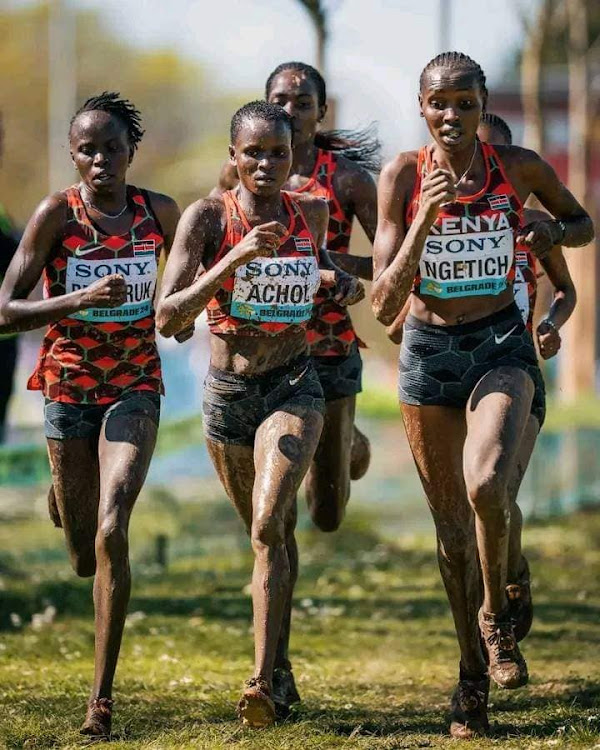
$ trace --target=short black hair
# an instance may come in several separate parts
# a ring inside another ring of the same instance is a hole
[[[486,77],[480,65],[467,55],[460,52],[452,51],[442,53],[430,60],[423,70],[420,76],[419,83],[421,92],[425,87],[427,74],[430,70],[441,67],[446,67],[454,69],[463,70],[467,73],[472,73],[485,96],[487,96]]]
[[[135,151],[145,132],[141,127],[141,114],[129,100],[120,98],[120,93],[104,91],[99,95],[88,98],[85,102],[76,112],[71,119],[70,124],[69,135],[74,123],[79,115],[85,112],[98,111],[104,111],[116,117],[123,123],[127,130],[128,140]]]
[[[505,120],[496,114],[484,112],[479,119],[481,123],[498,129],[507,141],[508,145],[512,145],[513,139],[511,130]]]
[[[248,120],[257,119],[269,122],[282,122],[289,130],[293,141],[294,130],[292,118],[281,106],[267,102],[263,100],[255,100],[244,105],[236,111],[231,120],[230,131],[231,144],[234,144],[244,122]]]
[[[295,70],[305,74],[313,83],[317,91],[318,104],[320,108],[326,104],[327,97],[325,81],[317,69],[310,65],[299,61],[291,61],[280,64],[272,71],[267,80],[265,91],[267,100],[269,98],[274,79],[282,72],[290,70]]]

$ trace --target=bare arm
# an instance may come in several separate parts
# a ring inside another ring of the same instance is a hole
[[[163,336],[169,337],[186,328],[191,324],[235,270],[256,257],[272,255],[285,231],[281,224],[273,222],[256,227],[234,248],[208,270],[203,265],[208,251],[216,252],[222,233],[222,204],[219,200],[208,199],[197,201],[185,210],[178,225],[173,245],[165,270],[157,308],[157,327]]]
[[[405,321],[410,309],[411,301],[409,296],[402,309],[391,324],[386,329],[386,333],[389,339],[394,343],[398,345],[402,344],[403,332],[403,328]]]
[[[347,196],[351,204],[353,211],[371,243],[374,241],[377,224],[377,188],[373,178],[364,168],[346,160],[342,160],[343,170],[336,185],[336,193],[342,197]],[[335,265],[352,275],[367,280],[373,280],[373,261],[371,257],[358,256],[330,251],[331,257]]]
[[[66,199],[63,194],[58,193],[44,200],[38,207],[29,222],[8,270],[0,291],[0,333],[10,333],[31,330],[57,321],[81,310],[96,307],[118,307],[126,301],[126,285],[122,276],[115,274],[107,276],[84,289],[41,300],[27,300],[39,280],[53,248],[62,235],[66,221]]]
[[[415,174],[416,156],[414,152],[401,154],[386,166],[382,172],[378,189],[378,223],[374,246],[374,279],[372,291],[372,305],[374,313],[378,320],[386,325],[390,325],[404,306],[409,295],[428,233],[437,216],[440,204],[454,200],[455,191],[450,174],[446,170],[436,169],[423,180],[420,206],[410,228],[406,231],[404,212],[406,201],[412,192]]]
[[[528,192],[534,194],[555,219],[538,220],[525,226],[516,241],[522,242],[530,247],[536,256],[542,258],[553,246],[558,244],[568,247],[577,247],[589,244],[594,237],[594,227],[589,215],[563,183],[559,179],[552,167],[532,151],[511,147],[510,159],[513,167],[517,169],[519,180]],[[564,224],[564,233],[559,225],[557,219]]]

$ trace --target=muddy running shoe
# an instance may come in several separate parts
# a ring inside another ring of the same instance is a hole
[[[80,729],[80,734],[101,738],[109,738],[111,734],[111,728],[113,701],[107,698],[98,698],[89,702],[85,720]]]
[[[489,666],[489,675],[499,687],[510,689],[515,689],[526,684],[528,680],[528,672],[525,660],[520,652],[507,611],[497,616],[479,610],[479,624],[482,641]]]
[[[479,679],[465,679],[461,670],[460,678],[451,700],[451,716],[450,733],[453,738],[468,740],[484,735],[489,729],[489,723],[487,713],[487,708],[490,682],[488,676],[484,675]]]
[[[371,455],[370,440],[354,425],[353,432],[353,436],[351,448],[350,467],[350,474],[351,480],[357,480],[362,478],[366,473],[370,465]]]
[[[266,681],[259,677],[253,677],[245,682],[245,688],[237,707],[237,713],[243,725],[254,728],[262,728],[270,726],[274,724],[276,716],[274,703],[271,697],[271,691]]]
[[[273,683],[272,698],[275,705],[276,715],[278,719],[285,719],[290,713],[290,706],[301,701],[295,682],[291,667],[288,662],[288,666],[274,669],[273,676]]]
[[[523,555],[521,558],[521,570],[515,583],[509,583],[506,587],[506,594],[508,602],[508,611],[513,627],[515,637],[518,643],[524,639],[529,632],[532,624],[533,614],[533,609],[530,585],[530,574],[528,562]]]
[[[52,522],[56,528],[62,528],[62,522],[59,513],[53,485],[49,489],[47,498],[49,515]]]

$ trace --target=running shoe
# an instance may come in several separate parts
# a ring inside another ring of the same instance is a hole
[[[110,699],[106,698],[100,698],[89,701],[85,720],[80,729],[80,734],[96,737],[110,738],[111,733],[112,711],[114,702]]]
[[[508,602],[508,612],[513,625],[513,629],[516,640],[519,642],[525,638],[529,632],[532,624],[533,614],[533,609],[530,584],[530,572],[528,563],[525,557],[521,556],[521,571],[516,582],[510,583],[506,586],[506,594]]]
[[[461,669],[460,679],[451,699],[451,714],[450,733],[453,738],[468,740],[484,735],[489,729],[489,723],[487,713],[490,680],[488,676],[484,675],[479,679],[464,679]]]
[[[528,674],[526,662],[519,649],[513,630],[512,624],[506,609],[499,615],[495,615],[479,610],[479,626],[485,653],[489,666],[489,675],[500,688],[515,689],[524,685],[528,682]]]
[[[295,682],[291,667],[288,662],[289,666],[283,667],[275,668],[273,674],[273,681],[272,698],[275,705],[276,715],[278,719],[284,719],[288,717],[290,713],[290,706],[301,701]]]
[[[254,728],[262,728],[270,726],[274,724],[276,716],[274,703],[271,697],[271,690],[265,680],[260,677],[253,677],[245,682],[245,688],[237,707],[237,713],[243,725]]]
[[[353,435],[351,448],[350,465],[350,479],[355,481],[363,477],[366,473],[370,465],[371,455],[370,441],[355,425],[353,428]]]

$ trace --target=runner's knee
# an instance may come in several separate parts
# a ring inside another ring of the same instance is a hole
[[[116,510],[105,516],[98,528],[95,544],[96,552],[98,558],[108,559],[113,564],[121,562],[127,559],[128,553],[128,538],[126,525]]]
[[[262,551],[280,546],[285,546],[286,534],[285,524],[282,518],[276,515],[260,516],[253,519],[251,531],[251,541],[254,551],[258,552]]]
[[[471,468],[465,466],[465,480],[470,503],[476,514],[480,517],[494,516],[500,513],[509,514],[509,504],[507,480],[505,474],[499,470],[497,466],[484,467],[486,465],[478,464],[476,460]]]

